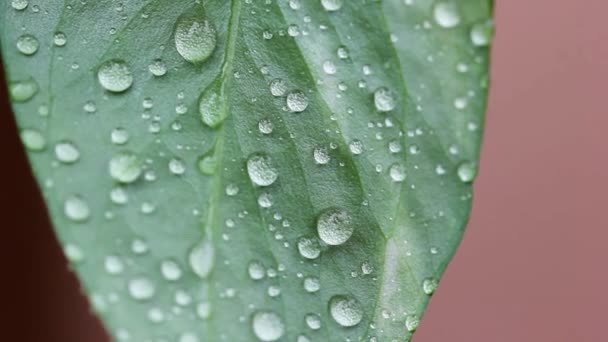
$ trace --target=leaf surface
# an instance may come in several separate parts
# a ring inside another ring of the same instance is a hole
[[[492,4],[491,0],[433,1],[428,0],[342,1],[338,0],[128,1],[5,1],[0,10],[2,54],[19,131],[61,242],[94,307],[117,341],[375,341],[408,341],[462,236],[471,205],[471,184],[476,174],[486,101]]]

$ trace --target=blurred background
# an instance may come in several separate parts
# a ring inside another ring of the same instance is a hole
[[[608,27],[605,20],[608,4],[605,0],[498,0],[496,8],[497,34],[493,51],[492,84],[480,173],[477,180],[472,218],[461,247],[445,275],[414,340],[416,342],[475,341],[595,342],[604,340],[608,282],[607,262],[608,222],[607,216],[608,174]],[[2,81],[0,109],[0,137],[3,165],[0,169],[2,181],[0,215],[3,228],[1,242],[3,315],[0,341],[104,342],[109,341],[98,321],[91,315],[74,276],[69,272],[46,216],[44,207],[23,154],[6,97],[6,87]]]

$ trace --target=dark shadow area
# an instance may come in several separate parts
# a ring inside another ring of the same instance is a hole
[[[0,170],[1,189],[0,194],[1,201],[0,212],[2,219],[1,260],[3,260],[2,281],[3,306],[2,311],[5,316],[0,340],[5,341],[36,342],[104,342],[110,341],[100,323],[91,312],[86,299],[82,294],[76,277],[68,268],[67,262],[56,239],[46,212],[45,206],[31,172],[25,155],[18,137],[15,121],[9,104],[4,72],[0,66],[0,140],[2,148],[2,166]]]

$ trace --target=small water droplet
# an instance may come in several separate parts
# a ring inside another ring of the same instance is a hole
[[[200,172],[206,175],[212,175],[216,172],[217,168],[218,162],[217,158],[212,154],[208,155],[206,155],[200,158],[198,162],[198,167]]]
[[[259,186],[268,186],[274,183],[278,177],[278,172],[274,165],[272,160],[269,156],[262,154],[252,154],[247,161],[247,168],[248,174],[250,178],[253,183]]]
[[[64,246],[64,252],[67,258],[70,262],[77,263],[83,261],[85,257],[83,251],[77,246],[69,243]]]
[[[258,126],[259,131],[263,134],[267,135],[272,133],[274,127],[272,123],[269,119],[263,119],[259,121]]]
[[[408,315],[406,318],[405,324],[406,328],[409,332],[414,332],[417,328],[419,324],[419,320],[418,316],[411,314],[413,315]]]
[[[320,282],[318,278],[314,277],[310,276],[312,277],[306,277],[303,282],[304,289],[308,292],[310,293],[314,293],[320,290]]]
[[[119,145],[122,145],[128,142],[129,138],[129,134],[127,130],[123,128],[119,127],[112,130],[111,135],[111,139],[112,143]]]
[[[317,330],[321,328],[321,320],[319,316],[316,314],[310,313],[305,315],[305,321],[308,327],[312,330]]]
[[[281,79],[275,79],[271,81],[270,86],[270,91],[273,96],[277,97],[285,95],[285,94],[287,90],[287,86],[285,82]]]
[[[160,59],[155,59],[148,67],[149,70],[154,76],[159,77],[164,76],[167,72],[167,68],[164,62]]]
[[[249,276],[252,280],[258,280],[263,279],[265,275],[265,271],[264,267],[262,263],[256,260],[249,262],[248,268],[248,272]]]
[[[271,207],[273,203],[272,200],[272,195],[271,195],[267,193],[262,193],[258,198],[258,203],[260,207],[265,208],[269,208]]]
[[[201,319],[205,320],[211,317],[212,311],[212,307],[210,303],[206,302],[200,302],[197,306],[196,310],[197,314]]]
[[[299,252],[301,256],[307,259],[315,259],[319,257],[321,252],[320,244],[317,238],[302,237],[298,240],[297,247]]]
[[[268,311],[258,311],[253,315],[252,322],[252,326],[255,336],[261,341],[270,342],[279,340],[284,334],[285,328],[281,318],[275,313]]]
[[[470,33],[470,38],[473,45],[481,47],[488,46],[491,42],[494,32],[494,25],[492,20],[488,20],[483,22],[477,23],[472,26]]]
[[[349,149],[353,155],[359,155],[363,153],[364,149],[364,145],[360,140],[354,139],[356,140],[351,141],[349,145]]]
[[[391,165],[389,169],[389,173],[391,178],[394,182],[401,182],[405,180],[406,176],[406,174],[404,168],[401,164],[397,163]]]
[[[322,147],[315,147],[313,151],[313,155],[315,163],[319,165],[324,165],[329,163],[331,159],[331,158],[327,149],[328,148]]]
[[[102,64],[97,73],[99,84],[105,89],[111,92],[117,92],[115,93],[123,92],[130,88],[133,83],[133,76],[127,64],[123,60],[113,59],[115,60],[110,60]]]
[[[12,8],[16,10],[21,11],[27,8],[29,4],[28,0],[12,0],[11,4]]]
[[[340,325],[344,327],[351,327],[355,326],[360,323],[363,317],[363,311],[359,302],[355,299],[348,296],[338,295],[331,298],[329,305],[330,313],[333,319]]]
[[[53,41],[55,45],[55,46],[62,47],[66,45],[67,43],[67,37],[65,33],[61,32],[57,32],[54,34]]]
[[[186,169],[184,162],[180,159],[176,158],[174,158],[169,161],[169,169],[172,174],[177,175],[182,175],[185,173]]]
[[[172,260],[164,260],[161,264],[161,272],[163,276],[166,280],[173,281],[179,280],[181,278],[182,274],[182,270],[178,263],[176,261]]]
[[[438,286],[438,281],[434,278],[428,278],[423,281],[422,287],[424,293],[428,295],[432,295],[434,293]]]
[[[20,137],[22,142],[27,149],[31,151],[41,151],[45,149],[46,145],[46,140],[44,136],[38,131],[33,129],[23,129],[20,133]]]
[[[124,269],[124,265],[122,261],[119,257],[112,255],[105,257],[104,263],[104,267],[107,273],[113,275],[121,274],[122,273]]]
[[[322,241],[329,245],[340,245],[346,242],[350,238],[354,231],[354,226],[352,223],[352,218],[349,212],[341,208],[329,208],[322,212],[317,221],[317,231]]]
[[[224,121],[227,116],[227,112],[224,100],[222,96],[222,83],[220,77],[204,90],[199,99],[199,113],[200,113],[202,122],[206,125],[213,128],[217,127]]]

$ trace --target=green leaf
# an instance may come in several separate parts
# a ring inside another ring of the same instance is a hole
[[[44,1],[6,0],[0,10],[2,54],[20,133],[58,235],[96,311],[118,341],[408,341],[459,242],[469,214],[473,179],[476,175],[487,90],[492,1],[369,0],[97,1]]]

